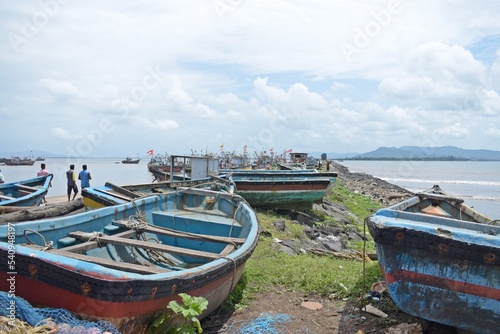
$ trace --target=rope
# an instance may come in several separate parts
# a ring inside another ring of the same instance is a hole
[[[46,242],[46,241],[43,235],[37,231],[29,229],[25,229],[23,233],[25,237],[29,244],[35,245],[39,246],[28,237],[27,232],[31,232],[39,236],[41,239],[43,243],[42,247],[40,250],[40,251],[44,251],[49,250],[53,248],[53,241]]]
[[[233,262],[233,266],[232,277],[230,289],[229,291],[231,292],[235,283],[235,276],[237,265],[236,260],[234,259],[223,256],[224,257],[219,257],[228,260],[232,262]]]
[[[494,226],[499,225],[500,221],[500,219],[497,219],[493,220],[489,222],[488,221],[488,225],[492,225]]]
[[[102,249],[102,245],[100,241],[100,236],[102,236],[102,233],[95,231],[93,232],[91,232],[91,236],[88,238],[87,242],[90,242],[95,241],[100,249],[101,247]]]

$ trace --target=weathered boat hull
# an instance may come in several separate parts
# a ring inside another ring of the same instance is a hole
[[[224,170],[225,177],[235,183],[235,192],[243,197],[254,207],[276,209],[311,209],[314,203],[320,203],[325,195],[329,193],[333,187],[337,176],[337,173],[319,173],[315,171],[308,171],[304,170],[300,171],[264,170],[255,171],[235,170]]]
[[[318,180],[302,181],[298,182],[294,181],[265,181],[261,182],[255,181],[241,181],[235,181],[235,192],[247,200],[252,207],[260,208],[279,209],[311,209],[314,203],[320,203],[325,195],[330,184],[330,180]]]
[[[479,333],[498,333],[500,319],[500,227],[488,224],[491,220],[464,206],[454,199],[445,200],[430,194],[430,197],[418,196],[402,202],[395,206],[380,210],[365,220],[375,241],[380,265],[391,296],[398,307],[409,314],[440,323]]]
[[[30,254],[20,255],[16,254],[17,272],[15,276],[16,287],[15,291],[16,295],[27,299],[31,304],[49,306],[55,308],[64,308],[81,318],[93,321],[100,320],[111,322],[123,333],[146,333],[149,325],[157,315],[163,312],[168,312],[168,303],[173,300],[180,302],[178,294],[183,292],[192,296],[203,297],[209,301],[206,311],[205,309],[199,318],[203,318],[211,313],[225,301],[242,276],[245,264],[240,264],[235,268],[225,268],[225,274],[215,279],[209,276],[208,284],[204,279],[198,279],[197,288],[191,283],[198,278],[186,276],[184,280],[178,280],[173,283],[155,282],[140,282],[134,283],[129,281],[117,282],[99,288],[107,294],[111,292],[127,297],[120,301],[112,300],[106,300],[101,297],[93,297],[86,293],[87,289],[97,289],[88,279],[82,280],[81,275],[72,275],[75,268],[55,270],[52,266],[49,270],[44,262],[26,258],[35,254],[32,250]],[[38,277],[49,277],[53,279],[64,276],[64,282],[71,280],[79,284],[79,287],[73,287],[73,291],[56,286],[51,282],[44,282]],[[0,270],[0,291],[9,291],[10,287],[8,280],[12,275]],[[137,296],[143,295],[150,296],[150,298],[138,300]],[[161,293],[166,296],[159,298],[155,298],[155,294]],[[34,275],[30,275],[34,270],[38,271]],[[4,251],[0,246],[0,255]],[[95,285],[102,283],[96,280]],[[7,260],[0,256],[1,260]],[[19,275],[23,271],[27,273]]]
[[[255,214],[242,198],[225,193],[193,189],[185,191],[142,198],[130,203],[104,208],[66,217],[0,226],[0,289],[8,292],[10,288],[7,278],[15,274],[16,285],[15,293],[33,304],[51,307],[62,307],[86,319],[111,321],[122,333],[144,333],[151,320],[161,312],[170,312],[167,306],[170,300],[179,300],[178,293],[207,298],[209,306],[200,317],[206,316],[226,299],[241,277],[245,263],[257,245],[258,237],[258,222]],[[8,266],[9,253],[15,248],[15,273]],[[45,245],[27,245],[28,238],[39,243],[42,239],[35,234],[44,235]],[[100,232],[98,239],[86,239],[89,234],[95,235],[95,231]],[[54,249],[45,249],[49,241],[53,241]],[[155,249],[161,250],[153,257],[150,251]],[[163,254],[160,261],[157,254]],[[174,318],[172,322],[183,320]],[[152,237],[158,241],[151,242]]]
[[[53,175],[49,173],[49,175],[11,183],[0,184],[0,206],[32,206],[39,205],[42,201],[44,196],[47,194]]]

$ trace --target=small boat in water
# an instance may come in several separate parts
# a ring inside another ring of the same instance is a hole
[[[139,163],[141,159],[139,158],[135,159],[130,157],[127,157],[127,158],[121,161],[124,164],[137,164]]]
[[[52,174],[48,174],[48,175],[20,181],[0,184],[0,206],[33,206],[38,205],[42,202],[43,198],[47,193],[53,176]]]
[[[245,264],[257,245],[259,226],[255,213],[240,196],[219,192],[191,188],[185,190],[142,198],[130,203],[89,211],[71,216],[5,225],[0,225],[0,290],[9,291],[9,278],[12,274],[8,259],[15,246],[15,294],[35,305],[66,309],[79,317],[91,320],[104,320],[113,323],[121,333],[146,333],[148,325],[156,316],[171,311],[167,307],[171,300],[180,301],[179,292],[208,300],[208,307],[199,318],[205,317],[220,306],[236,286],[243,272]],[[178,315],[171,313],[171,324],[179,324],[185,320]]]
[[[375,242],[379,261],[391,297],[400,309],[411,315],[469,331],[486,334],[498,333],[500,324],[500,221],[488,218],[465,205],[463,199],[454,197],[442,191],[438,186],[434,186],[431,190],[417,194],[413,197],[385,209],[380,210],[366,219],[366,223]]]
[[[314,203],[320,203],[333,187],[338,173],[319,173],[315,170],[304,170],[221,170],[221,176],[235,184],[235,192],[247,200],[252,207],[275,209],[311,209]]]

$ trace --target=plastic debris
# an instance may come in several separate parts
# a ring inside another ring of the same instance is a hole
[[[375,307],[370,304],[369,304],[364,307],[361,309],[367,313],[380,317],[385,318],[389,317],[388,316],[387,314]]]

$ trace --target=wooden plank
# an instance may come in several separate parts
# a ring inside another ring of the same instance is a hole
[[[36,188],[34,187],[28,186],[21,184],[20,184],[13,185],[19,189],[32,192],[36,192],[36,191],[40,190],[40,188]]]
[[[157,250],[157,251],[166,252],[182,255],[200,258],[212,260],[218,259],[221,255],[212,253],[185,248],[154,243],[146,241],[128,239],[120,237],[110,236],[101,236],[99,238],[100,242],[104,242],[119,245],[135,247],[139,248]],[[70,236],[80,239],[83,239],[89,234],[84,232],[71,232]]]
[[[101,189],[95,188],[93,188],[94,191],[103,193],[111,196],[117,198],[127,201],[131,201],[135,198],[133,198],[116,193],[109,191]]]
[[[66,247],[60,249],[69,252],[79,253],[83,253],[89,250],[91,250],[99,247],[99,244],[105,244],[104,242],[90,241],[86,241],[86,242],[79,244]],[[134,230],[130,230],[115,234],[114,236],[117,237],[129,238],[136,235],[137,232]]]
[[[229,244],[221,251],[220,255],[222,256],[226,256],[233,252],[236,248],[235,248],[234,244]]]
[[[137,198],[141,197],[141,196],[125,188],[114,184],[109,182],[106,182],[105,186],[106,186],[119,193],[132,198]]]
[[[416,195],[421,198],[433,199],[436,200],[454,202],[458,203],[462,203],[465,201],[461,198],[459,198],[447,195],[442,194],[424,193],[426,192],[422,193],[417,193]]]
[[[16,198],[8,196],[7,196],[0,194],[0,198],[3,199],[8,200],[12,200]]]
[[[245,201],[241,196],[234,194],[227,193],[223,192],[208,190],[197,188],[190,188],[183,190],[182,193],[197,195],[207,196],[211,196],[215,198],[222,198],[230,200]]]
[[[93,263],[105,266],[114,269],[130,272],[142,274],[154,274],[163,273],[171,270],[160,268],[154,267],[150,267],[132,263],[120,262],[102,258],[81,254],[76,253],[68,252],[63,249],[51,249],[45,251],[47,252],[75,259],[82,261]],[[32,248],[39,249],[41,246],[33,245],[26,245],[27,247]]]
[[[152,225],[142,226],[141,224],[140,230],[157,234],[193,240],[208,240],[216,242],[224,243],[237,244],[243,244],[246,240],[245,238],[241,238],[227,237],[217,236],[202,234],[189,233],[177,231],[170,229],[158,227]],[[127,221],[113,221],[113,224],[118,226],[127,228]]]

